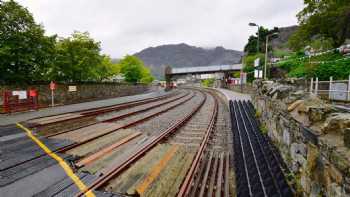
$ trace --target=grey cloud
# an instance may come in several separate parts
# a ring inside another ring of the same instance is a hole
[[[239,0],[145,0],[130,0],[124,1],[106,0],[18,0],[21,4],[28,8],[34,15],[36,21],[43,24],[48,34],[57,34],[61,36],[69,36],[74,30],[83,31],[89,31],[92,37],[101,42],[103,52],[109,54],[113,57],[120,57],[126,54],[131,54],[150,46],[156,46],[161,44],[178,43],[184,42],[198,46],[211,47],[221,45],[227,48],[241,50],[246,42],[248,37],[255,32],[256,28],[248,27],[247,23],[253,21],[268,27],[293,25],[297,23],[295,15],[302,9],[303,0],[247,0],[243,1]]]

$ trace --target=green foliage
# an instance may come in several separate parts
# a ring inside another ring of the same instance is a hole
[[[247,81],[250,82],[254,80],[254,61],[258,58],[260,58],[260,67],[261,69],[264,64],[265,58],[264,54],[260,53],[259,54],[249,55],[248,55],[243,58],[243,62],[244,68],[243,66],[243,71],[247,73]]]
[[[256,110],[255,115],[256,118],[261,118],[262,114],[261,111]]]
[[[325,38],[321,37],[321,38],[316,39],[311,42],[310,45],[312,49],[313,49],[317,52],[319,52],[329,50],[333,48],[333,40],[329,38]]]
[[[55,43],[55,36],[50,37],[44,36],[44,30],[40,25],[36,24],[31,13],[26,9],[15,2],[11,0],[9,1],[0,1],[0,78],[0,82],[20,83],[27,82],[34,80],[42,80],[52,64],[52,60],[54,59]]]
[[[266,126],[265,125],[261,125],[260,128],[260,130],[263,135],[267,135],[268,134],[268,130]]]
[[[315,76],[316,76],[321,80],[329,80],[329,76],[333,76],[333,78],[337,80],[344,79],[348,79],[349,75],[350,75],[350,71],[349,67],[350,63],[350,59],[346,60],[331,63],[327,63],[319,64],[315,70]]]
[[[251,35],[248,40],[248,43],[245,45],[244,50],[248,55],[256,54],[257,53],[257,49],[258,35],[259,35],[259,52],[260,52],[264,53],[266,48],[265,45],[266,40],[266,36],[275,32],[278,32],[278,28],[275,27],[274,29],[270,30],[267,29],[263,27],[260,27],[258,31],[259,31],[259,34],[256,31],[256,35]]]
[[[240,78],[240,71],[234,71],[236,72],[232,72],[232,76],[235,78]]]
[[[95,76],[96,80],[101,81],[108,78],[114,76],[112,75],[117,75],[120,71],[119,72],[119,68],[117,64],[112,63],[112,61],[110,57],[105,55],[106,56],[103,56],[101,64],[99,64],[94,68],[94,72],[93,76]]]
[[[148,84],[154,81],[155,80],[154,76],[152,76],[150,69],[144,66],[142,70],[142,77],[140,81],[142,83]]]
[[[33,81],[40,81],[44,80],[49,81],[53,80],[63,82],[96,81],[102,81],[120,72],[119,71],[117,65],[112,63],[111,57],[101,54],[100,43],[92,39],[87,32],[83,33],[75,32],[70,37],[57,39],[57,35],[49,37],[44,35],[45,32],[42,26],[36,24],[32,15],[27,9],[21,6],[13,0],[5,1],[0,1],[0,83],[29,83]],[[149,75],[149,71],[145,70],[143,72],[145,77],[144,81],[149,81],[152,79]]]
[[[315,39],[315,36],[323,39],[328,40],[332,47],[337,47],[344,43],[345,39],[350,37],[350,0],[304,0],[305,7],[302,11],[298,13],[298,17],[300,26],[293,36],[289,39],[289,46],[296,51],[299,50],[308,45]]]
[[[151,74],[150,70],[148,68],[144,66],[144,63],[140,59],[135,56],[127,55],[119,62],[120,72],[124,75],[125,79],[125,81],[132,83],[142,82],[143,83],[148,83],[153,82],[154,78]]]
[[[330,53],[319,56],[314,56],[314,57],[299,59],[304,56],[296,55],[292,56],[289,60],[279,63],[278,66],[283,69],[287,71],[289,77],[304,77],[306,78],[317,77],[321,80],[328,80],[331,76],[335,79],[347,79],[350,73],[349,64],[350,66],[350,59],[346,59],[340,54],[337,52],[333,52],[335,53]]]
[[[84,33],[76,32],[70,37],[61,39],[57,42],[56,47],[56,60],[51,73],[49,77],[57,81],[85,81],[94,80],[99,77],[97,77],[96,67],[102,64],[103,58],[100,54],[100,43],[96,42],[91,38],[87,32]]]
[[[207,87],[212,87],[215,81],[215,79],[211,78],[209,79],[205,79],[201,81],[202,86]]]
[[[293,55],[293,53],[289,52],[289,51],[277,49],[274,49],[273,52],[273,57],[282,58],[284,57]]]

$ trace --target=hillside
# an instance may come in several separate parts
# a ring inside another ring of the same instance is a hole
[[[135,54],[133,54],[143,60],[146,65],[150,67],[153,75],[157,78],[162,78],[164,74],[164,70],[165,66],[169,65],[173,67],[188,67],[203,66],[225,64],[235,64],[240,62],[243,52],[232,50],[226,49],[222,47],[218,47],[209,49],[205,49],[200,47],[191,46],[183,43],[181,44],[161,45],[161,46],[147,48]]]
[[[279,28],[279,32],[278,37],[272,39],[270,44],[271,44],[274,49],[280,49],[289,50],[287,46],[288,40],[291,35],[297,30],[298,26],[291,26],[287,27],[281,27]]]

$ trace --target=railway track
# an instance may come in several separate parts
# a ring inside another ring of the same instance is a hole
[[[294,196],[286,181],[279,163],[272,151],[266,138],[261,133],[254,117],[254,113],[252,109],[252,105],[245,101],[230,101],[232,129],[234,135],[235,167],[237,187],[237,196]]]
[[[180,119],[175,121],[171,126],[160,132],[155,136],[151,138],[140,146],[135,152],[127,157],[124,161],[113,166],[107,171],[97,180],[89,186],[87,190],[79,193],[77,196],[81,196],[85,193],[90,190],[92,191],[97,190],[103,188],[116,178],[121,173],[130,167],[130,165],[133,165],[149,151],[153,148],[158,144],[166,139],[180,128],[187,122],[198,112],[205,102],[207,98],[206,94],[202,93],[203,97],[196,107],[191,111],[185,115]]]
[[[85,117],[90,116],[94,116],[105,113],[109,112],[137,106],[148,103],[157,101],[171,97],[175,95],[177,93],[170,93],[172,94],[168,94],[155,97],[137,100],[125,102],[118,104],[110,105],[108,106],[98,107],[82,110],[76,111],[72,113],[66,113],[49,116],[47,116],[39,118],[31,119],[26,122],[30,123],[27,125],[32,128],[35,127],[39,127],[39,128],[53,124],[61,123],[72,120],[81,118],[83,116]]]
[[[1,162],[0,174],[7,174],[7,172],[17,171],[17,170],[26,168],[25,166],[31,165],[36,162],[44,161],[47,156],[42,150],[41,152],[39,147],[33,146],[28,147],[19,151],[16,147],[21,146],[25,147],[31,143],[30,140],[26,140],[18,142],[14,144],[10,144],[4,148],[3,157],[8,159]],[[114,130],[110,130],[110,131],[94,137],[78,142],[70,143],[65,140],[63,142],[59,140],[55,139],[49,139],[42,137],[45,143],[51,146],[53,152],[62,154],[72,149],[92,141],[103,136],[113,132],[119,129],[130,127],[137,124],[141,123],[146,120],[166,112],[174,108],[191,100],[194,95],[186,95],[190,97],[181,100],[173,105],[159,111],[141,119],[139,119],[126,125],[123,125]],[[15,180],[4,181],[4,184],[12,182],[22,177],[23,176],[16,176]],[[16,154],[12,154],[12,152],[19,152]],[[30,152],[32,154],[26,154]],[[41,170],[38,167],[37,170]],[[31,171],[27,173],[32,173]],[[9,152],[9,154],[6,153]]]
[[[228,109],[224,102],[220,98],[216,98],[216,104],[217,115],[212,120],[214,125],[208,130],[209,138],[205,141],[203,139],[203,144],[201,154],[198,154],[198,159],[192,163],[193,170],[188,172],[187,177],[187,181],[184,181],[178,195],[179,196],[233,196],[233,191],[232,187],[233,183],[230,174],[230,156],[231,152],[229,144],[232,144],[227,139],[231,131],[228,126],[229,124],[227,117],[229,116]]]
[[[229,108],[215,95],[209,91],[194,89],[184,89],[171,94],[100,108],[76,112],[79,116],[62,114],[55,118],[41,119],[41,124],[37,124],[38,128],[49,127],[56,124],[69,124],[84,117],[93,117],[94,121],[82,126],[62,131],[57,131],[40,137],[53,151],[69,162],[77,175],[86,181],[87,189],[81,192],[71,184],[67,186],[69,180],[63,180],[40,192],[37,196],[52,196],[59,195],[82,196],[90,190],[102,195],[106,191],[108,195],[171,196],[234,196],[237,192],[237,196],[292,196],[293,194],[284,178],[281,165],[268,140],[260,133],[258,124],[254,116],[254,109],[250,102],[230,102]],[[19,151],[18,155],[23,156],[28,153],[34,153],[18,160],[16,154],[8,154],[19,145],[24,146],[29,143],[20,141],[14,144],[9,144],[5,152],[10,162],[1,163],[0,176],[15,176],[10,180],[0,181],[0,185],[7,184],[39,171],[52,164],[50,158],[34,146]],[[236,188],[233,186],[236,180]]]
[[[48,137],[58,134],[63,133],[82,128],[96,124],[100,121],[96,118],[102,116],[105,114],[111,114],[132,109],[157,103],[161,105],[163,101],[167,101],[176,99],[176,97],[181,98],[189,94],[189,92],[178,92],[179,94],[172,93],[165,95],[157,97],[127,102],[119,104],[109,106],[77,111],[76,112],[61,114],[54,116],[45,117],[29,120],[27,124],[41,135]],[[128,113],[125,115],[133,115]],[[117,117],[117,119],[121,117]]]
[[[91,190],[97,190],[101,189],[113,192],[126,193],[130,195],[153,196],[173,195],[182,196],[198,196],[191,187],[195,181],[199,180],[194,178],[199,166],[206,165],[207,159],[205,156],[211,154],[211,159],[217,161],[211,165],[209,164],[206,181],[201,188],[206,188],[202,191],[202,197],[206,193],[218,196],[229,196],[229,152],[227,149],[227,145],[223,145],[221,141],[217,139],[219,135],[221,139],[226,137],[221,133],[217,135],[212,139],[214,128],[219,130],[222,125],[226,124],[223,120],[224,117],[220,116],[218,125],[217,123],[218,119],[218,100],[211,94],[207,94],[205,103],[197,113],[192,113],[188,121],[178,128],[172,127],[174,129],[170,137],[164,136],[162,143],[148,149],[140,149],[141,162],[137,155],[138,152],[130,157],[130,163],[122,164],[112,170],[101,180],[96,181],[95,185],[90,187]],[[224,106],[221,102],[220,113]],[[134,179],[135,175],[139,176],[138,180]],[[143,170],[148,167],[151,170]],[[144,152],[149,152],[152,148],[152,151],[147,154]],[[143,172],[139,172],[141,167]],[[140,173],[144,174],[140,178]],[[130,185],[130,181],[135,183]],[[164,185],[165,181],[169,184]],[[162,191],[159,192],[160,186]],[[176,175],[174,173],[175,169]]]
[[[165,102],[162,104],[167,104],[173,102],[178,99],[181,99],[177,102],[175,104],[169,105],[165,108],[161,110],[139,119],[132,121],[125,125],[121,125],[108,130],[105,130],[106,132],[86,138],[86,137],[82,140],[75,142],[70,142],[63,143],[63,146],[59,146],[59,144],[55,145],[53,151],[57,153],[64,153],[67,151],[87,143],[102,137],[116,131],[120,129],[124,129],[135,125],[141,123],[146,120],[166,112],[188,101],[193,98],[193,94],[188,94],[179,96],[169,102]],[[17,166],[46,155],[43,151],[41,154],[37,154],[27,159],[24,158],[18,162],[14,162],[10,165],[6,165],[0,169],[0,171],[8,170]],[[28,142],[29,144],[30,140],[23,141],[7,146],[9,152],[16,149],[19,145],[24,145]],[[80,129],[76,130],[71,130],[58,133],[63,134],[75,131],[79,131],[78,132],[81,137]],[[57,134],[46,136],[43,139],[47,138],[58,141],[54,138]],[[147,109],[149,110],[161,106],[157,105]],[[22,150],[26,152],[30,152],[34,150],[28,149],[29,150]],[[81,130],[88,128],[86,127],[82,127]],[[129,114],[135,114],[135,111]],[[35,147],[39,150],[41,148]],[[66,139],[62,141],[67,141]],[[183,97],[188,96],[185,98]],[[108,121],[110,120],[105,120]]]

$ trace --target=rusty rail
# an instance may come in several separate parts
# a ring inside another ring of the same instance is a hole
[[[118,120],[126,117],[140,113],[148,110],[153,109],[160,106],[170,103],[174,101],[185,97],[189,95],[191,93],[188,93],[184,95],[183,96],[174,98],[169,101],[161,103],[157,105],[149,107],[145,109],[136,111],[134,112],[130,112],[126,114],[125,114],[112,118],[102,121],[103,122],[109,122]],[[67,130],[55,133],[49,135],[45,135],[45,137],[51,137],[65,133],[66,133],[82,128],[89,126],[91,126],[99,123],[101,122],[95,122],[93,123],[79,127],[69,130]],[[81,118],[80,116],[79,118]]]
[[[189,170],[188,171],[184,181],[183,182],[177,195],[178,197],[187,196],[192,184],[194,175],[198,169],[201,160],[204,154],[203,154],[206,147],[208,143],[210,135],[215,123],[217,117],[218,111],[218,102],[214,95],[213,97],[215,101],[213,113],[212,113],[209,125],[208,124],[207,130],[202,142],[201,143],[199,150],[198,150]]]
[[[81,113],[82,117],[76,117],[57,121],[43,124],[36,124],[34,123],[28,126],[31,127],[29,128],[46,126],[50,125],[64,122],[77,119],[84,117],[87,117],[101,114],[106,113],[112,111],[124,109],[129,107],[133,107],[144,104],[157,101],[168,98],[174,95],[176,93],[172,93],[170,94],[169,94],[157,97],[144,99],[122,103],[114,105],[99,107],[89,109],[85,110],[80,110],[72,112],[68,112],[71,113]],[[51,117],[59,115],[68,114],[68,113],[63,113],[61,114],[57,114],[49,116],[44,116],[47,117]],[[37,119],[39,118],[35,118],[33,119],[29,119],[32,120]],[[42,118],[44,117],[39,117]]]
[[[131,164],[139,159],[143,155],[147,152],[157,144],[164,139],[170,134],[176,131],[177,130],[184,124],[193,117],[194,114],[202,107],[205,102],[207,98],[206,94],[202,93],[204,95],[204,99],[201,102],[192,112],[188,114],[182,119],[165,130],[148,144],[147,144],[138,151],[133,155],[132,155],[120,165],[116,166],[108,172],[106,173],[90,185],[85,191],[81,192],[76,195],[78,197],[84,195],[86,192],[94,190],[99,188],[105,184],[114,177],[118,174],[124,170]]]
[[[77,142],[66,146],[64,146],[53,151],[55,153],[62,153],[66,151],[70,150],[74,148],[87,143],[94,140],[109,134],[118,130],[128,128],[142,122],[147,120],[155,116],[159,115],[168,111],[176,107],[185,103],[190,100],[195,96],[193,94],[192,96],[177,104],[160,111],[144,118],[137,120],[128,124],[122,126],[112,131],[99,135],[95,137],[81,142]],[[47,154],[43,153],[27,160],[23,161],[11,166],[5,168],[1,170],[1,171],[9,169],[25,163],[29,161],[31,161],[46,155]]]

